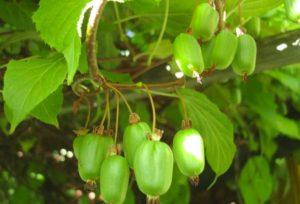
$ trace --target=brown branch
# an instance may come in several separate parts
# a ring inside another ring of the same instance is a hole
[[[96,81],[98,81],[102,84],[105,83],[105,79],[103,75],[100,74],[98,67],[97,55],[96,44],[96,40],[98,27],[101,15],[102,15],[104,8],[107,2],[107,0],[99,0],[97,1],[93,1],[93,4],[90,16],[88,23],[86,35],[87,53],[88,63],[91,77]]]

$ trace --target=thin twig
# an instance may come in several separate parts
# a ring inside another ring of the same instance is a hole
[[[111,115],[110,114],[110,91],[111,90],[107,89],[107,98],[108,96],[107,105],[108,109],[107,116],[107,130],[111,129],[110,128]]]
[[[106,96],[105,94],[106,101],[105,106],[105,111],[103,115],[102,120],[100,124],[100,127],[103,127],[105,119],[106,119],[107,114],[109,110],[108,109],[109,97],[107,92],[105,92]]]
[[[183,78],[177,80],[169,82],[161,83],[146,84],[149,89],[156,89],[173,88],[180,87],[185,85],[185,79]],[[112,86],[118,89],[132,90],[137,89],[143,89],[145,88],[138,83],[136,84],[124,84],[110,83],[106,83],[110,86]]]
[[[152,131],[155,132],[156,124],[156,114],[155,107],[152,95],[151,94],[148,87],[146,87],[148,86],[144,84],[144,86],[149,98],[152,110],[153,121],[152,124]]]
[[[178,91],[176,89],[176,92],[181,102],[184,114],[184,119],[187,120],[188,120],[188,114],[186,104],[184,99]]]
[[[172,57],[171,55],[170,57],[168,57],[158,62],[151,65],[152,66],[147,66],[146,68],[142,69],[136,73],[132,76],[132,79],[135,79],[147,72],[164,64],[170,61],[171,61]]]
[[[86,122],[84,128],[85,126],[85,129],[88,127],[90,119],[91,113],[91,105],[90,101],[87,97],[83,97],[83,98],[85,101],[88,107],[87,115],[86,118]]]
[[[153,57],[161,42],[163,38],[167,25],[169,14],[169,0],[166,0],[165,14],[163,23],[161,31],[158,39],[155,46],[148,59],[147,64],[149,66],[151,65]]]
[[[119,96],[117,92],[116,94],[117,105],[116,110],[116,115],[115,130],[115,144],[117,144],[118,131],[119,121],[119,108],[120,102],[119,104],[120,100],[119,102]]]
[[[114,7],[116,18],[119,23],[116,25],[118,25],[118,29],[120,34],[121,40],[125,45],[130,52],[133,58],[135,56],[135,52],[131,45],[130,44],[128,39],[124,32],[124,31],[120,22],[119,22],[120,20],[120,15],[118,7],[117,2],[112,2],[114,3]]]
[[[123,94],[113,85],[108,83],[106,83],[106,86],[114,91],[120,95],[128,109],[129,113],[132,114],[133,112],[127,100]]]

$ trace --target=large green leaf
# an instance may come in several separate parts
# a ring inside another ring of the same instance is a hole
[[[175,36],[180,33],[185,31],[189,26],[193,11],[195,7],[198,2],[196,1],[171,0],[169,3],[168,21],[166,29],[166,33],[172,36]],[[151,29],[154,27],[157,31],[158,34],[161,29],[163,20],[165,13],[166,0],[162,0],[159,4],[152,0],[140,0],[138,1],[128,1],[127,5],[128,5],[131,10],[136,14],[141,17],[140,20],[144,22],[145,29]],[[205,0],[201,0],[202,3]]]
[[[245,204],[252,204],[265,203],[269,198],[271,194],[272,190],[272,176],[271,176],[268,162],[262,157],[261,156],[257,156],[252,158],[248,160],[246,164],[242,170],[241,175],[239,179],[239,186],[241,190],[242,195],[244,199]]]
[[[284,85],[293,91],[299,94],[300,94],[300,79],[299,81],[300,76],[298,74],[298,76],[293,73],[288,73],[281,70],[275,70],[267,72],[266,73],[279,81]]]
[[[54,126],[58,127],[58,123],[57,116],[59,113],[60,112],[63,101],[63,97],[62,88],[60,87],[54,92],[50,95],[35,108],[34,109],[31,113],[31,115],[40,120],[48,124],[54,125]]]
[[[58,0],[40,0],[40,6],[36,13],[34,14],[33,19],[36,24],[36,28],[40,33],[43,40],[63,54],[68,64],[68,84],[71,83],[78,67],[81,49],[81,24],[80,17],[84,15],[84,9],[87,4],[91,0]]]
[[[229,13],[234,12],[235,12],[242,15],[244,17],[250,17],[259,16],[265,14],[266,12],[271,10],[283,3],[283,0],[229,0],[225,3],[227,3],[227,6],[226,6],[229,12]],[[239,3],[240,1],[240,5],[239,7]],[[240,10],[239,8],[240,6]]]
[[[285,117],[279,114],[277,109],[278,109],[275,99],[274,93],[267,91],[269,90],[265,90],[261,82],[256,80],[252,80],[243,86],[243,91],[244,101],[250,109],[253,112],[259,115],[261,120],[264,124],[264,125],[269,126],[288,137],[295,139],[300,139],[300,130],[298,122],[294,120]]]
[[[227,171],[231,164],[236,150],[236,147],[234,143],[233,126],[229,119],[218,109],[218,107],[209,100],[208,100],[206,96],[193,90],[189,89],[180,89],[179,91],[180,95],[184,98],[186,104],[189,117],[192,121],[193,125],[200,133],[203,137],[205,145],[206,158],[211,167],[218,176],[222,174]]]
[[[67,70],[67,66],[64,59],[59,55],[55,55],[48,58],[35,58],[17,61],[13,60],[8,64],[4,79],[4,86],[3,95],[5,103],[8,109],[6,113],[10,123],[11,123],[11,133],[22,120],[24,120],[29,113],[58,88],[63,82],[65,78]]]

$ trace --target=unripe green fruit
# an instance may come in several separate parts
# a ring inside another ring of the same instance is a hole
[[[217,11],[207,3],[202,3],[200,4],[199,4],[194,12],[192,19],[191,26],[193,35],[198,39],[199,38],[203,41],[207,41],[211,39],[213,36],[217,28],[219,19],[219,16]]]
[[[173,143],[173,148],[174,158],[179,168],[183,175],[190,177],[195,177],[199,175],[204,169],[205,164],[204,147],[203,141],[201,136],[198,131],[192,128],[188,128],[190,129],[184,129],[177,132],[174,138]]]
[[[139,147],[136,153],[134,164],[134,170],[136,178],[137,183],[139,188],[144,194],[148,195],[148,198],[154,198],[166,193],[170,186],[172,181],[173,165],[173,154],[169,146],[163,142],[157,141],[148,141],[143,142]]]
[[[127,160],[123,157],[118,155],[114,155],[106,158],[103,163],[101,168],[100,179],[100,187],[101,195],[103,199],[106,203],[110,203],[115,204],[123,203],[126,197],[127,190],[128,188],[129,178],[129,174],[130,174],[128,165]]]
[[[284,2],[287,16],[292,20],[298,22],[300,22],[300,0],[285,0]]]
[[[215,38],[213,38],[213,39],[207,42],[203,43],[201,47],[203,58],[204,63],[205,67],[205,70],[209,69],[213,67],[213,63],[211,59],[211,54],[214,46]]]
[[[192,36],[191,35],[182,33],[182,34],[178,35],[175,40],[173,44],[173,52],[175,60],[176,63],[179,68],[185,75],[194,78],[199,76],[196,76],[202,73],[204,68],[204,64],[202,56],[201,48],[196,39]]]
[[[236,74],[243,76],[252,74],[253,73],[255,69],[256,61],[257,48],[256,43],[252,36],[251,36],[247,34],[240,36],[238,39],[238,46],[235,58],[232,64],[233,70]]]
[[[187,177],[182,174],[178,168],[176,164],[174,164],[173,174],[172,183],[170,188],[167,192],[160,197],[160,204],[189,204],[190,202],[190,189],[189,184],[187,180]]]
[[[147,134],[152,132],[148,124],[144,122],[138,122],[138,123],[127,126],[124,132],[123,141],[123,148],[125,156],[128,162],[130,167],[133,167],[134,158],[136,151],[139,146],[143,141],[147,140]]]
[[[234,34],[227,30],[222,30],[215,38],[214,44],[211,55],[211,60],[214,65],[215,65],[216,69],[222,70],[227,68],[228,67],[229,67],[233,60],[236,52],[237,46],[237,38]]]
[[[101,165],[103,161],[107,156],[110,149],[113,145],[113,140],[111,137],[101,136],[94,134],[86,134],[88,135],[77,136],[73,143],[73,147],[75,155],[78,161],[78,168],[80,177],[85,181],[92,180],[97,180],[99,177]]]
[[[247,30],[247,33],[255,37],[258,37],[260,35],[261,29],[261,21],[259,17],[255,17],[248,21],[245,26]]]

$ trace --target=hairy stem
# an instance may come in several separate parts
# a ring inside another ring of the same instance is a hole
[[[94,0],[90,16],[88,23],[86,34],[87,54],[89,69],[91,77],[96,81],[98,81],[102,83],[102,85],[105,81],[105,78],[100,73],[98,68],[97,57],[96,40],[98,27],[101,15],[102,15],[105,6],[107,2],[107,0]]]

